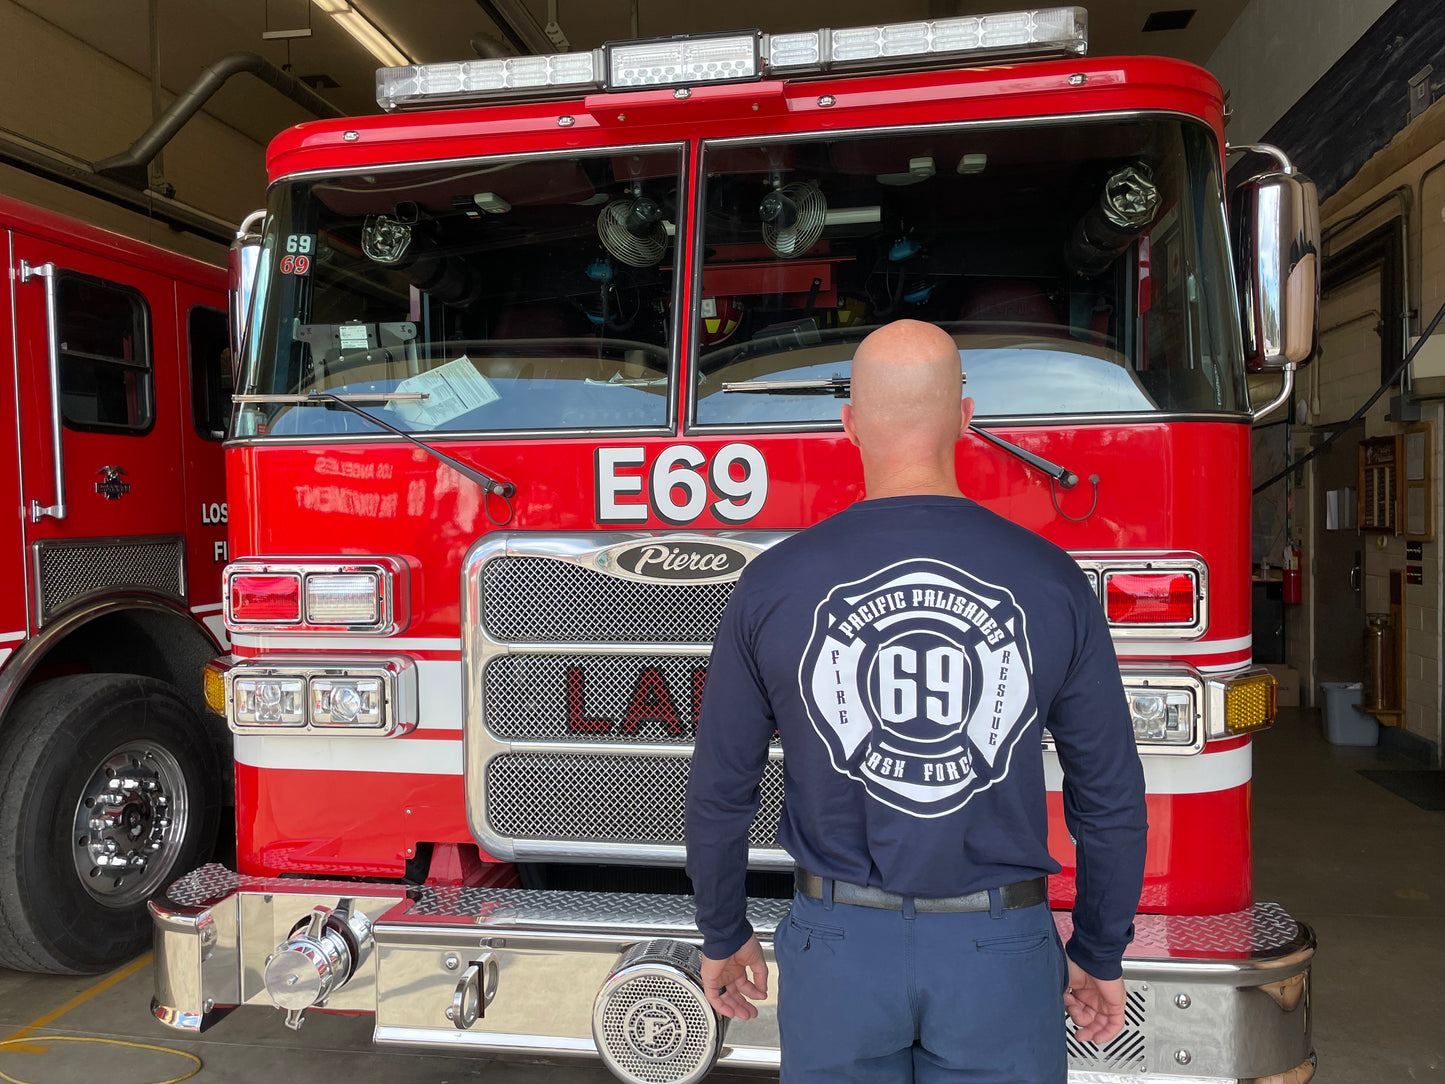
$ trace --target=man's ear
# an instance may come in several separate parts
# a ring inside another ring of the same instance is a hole
[[[854,422],[853,409],[851,403],[844,403],[841,408],[841,419],[844,430],[852,445],[858,447],[859,443]]]
[[[975,411],[975,401],[970,397],[964,397],[961,401],[961,423],[959,433],[959,439],[963,439],[967,435],[971,421]]]

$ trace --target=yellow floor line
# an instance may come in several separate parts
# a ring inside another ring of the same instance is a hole
[[[19,1029],[5,1039],[6,1044],[27,1037],[92,998],[122,981],[151,963],[154,953],[147,953],[78,994],[62,1005]],[[42,1052],[46,1048],[38,1046],[9,1046],[8,1050],[36,1053]]]

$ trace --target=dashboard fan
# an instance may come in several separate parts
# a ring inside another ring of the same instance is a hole
[[[638,268],[656,266],[667,250],[668,240],[661,207],[654,201],[643,195],[632,198],[615,199],[604,206],[598,215],[597,226],[599,238],[606,251],[622,263]]]
[[[827,206],[826,199],[815,184],[803,182],[793,182],[769,192],[761,201],[759,207],[763,240],[775,255],[786,258],[801,255],[810,250],[820,237],[826,222]]]

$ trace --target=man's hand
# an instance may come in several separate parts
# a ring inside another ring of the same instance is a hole
[[[1076,1038],[1102,1045],[1117,1037],[1124,1026],[1125,989],[1122,977],[1114,980],[1100,980],[1082,970],[1073,960],[1068,959],[1069,987],[1064,996],[1064,1005],[1069,1016],[1076,1025]]]
[[[722,1015],[733,1018],[752,1019],[759,1014],[752,1002],[765,1000],[767,996],[768,970],[759,941],[754,935],[731,956],[722,960],[714,960],[704,956],[702,960],[701,978],[707,1000]]]

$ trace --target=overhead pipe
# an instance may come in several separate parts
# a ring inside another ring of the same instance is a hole
[[[546,33],[531,14],[523,0],[476,0],[477,4],[492,22],[518,55],[546,54],[556,51]]]
[[[154,192],[137,190],[112,178],[98,175],[91,163],[43,146],[15,133],[0,129],[0,162],[101,199],[179,230],[188,231],[225,246],[235,234],[235,224],[195,207]]]
[[[150,163],[173,137],[233,75],[251,73],[319,118],[341,118],[346,114],[306,85],[256,53],[236,52],[225,56],[208,66],[186,91],[177,98],[159,119],[124,152],[99,161],[93,165],[96,173],[142,191],[148,186],[147,171]]]
[[[516,55],[512,49],[492,35],[482,32],[478,32],[471,37],[469,43],[474,53],[479,57],[485,59],[503,59]]]

